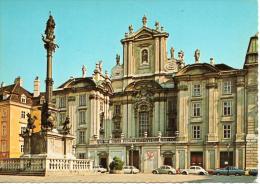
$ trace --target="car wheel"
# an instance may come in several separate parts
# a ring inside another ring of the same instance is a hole
[[[204,173],[202,172],[200,172],[199,175],[204,175]]]
[[[183,175],[187,175],[187,172],[183,171],[185,172],[182,172]]]
[[[152,171],[153,174],[157,174],[157,172],[156,171]]]
[[[236,172],[235,176],[241,176],[241,174],[237,173]]]
[[[217,173],[215,174],[219,176],[220,174],[221,173]]]
[[[173,172],[171,171],[169,171],[168,174],[173,174]]]

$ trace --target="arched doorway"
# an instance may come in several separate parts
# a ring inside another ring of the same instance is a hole
[[[165,151],[163,154],[164,159],[163,164],[166,165],[173,166],[173,157],[174,153],[171,151]]]
[[[99,165],[103,167],[104,168],[108,168],[108,163],[107,165],[108,158],[107,160],[108,156],[107,152],[103,151],[103,152],[98,153],[99,159]]]

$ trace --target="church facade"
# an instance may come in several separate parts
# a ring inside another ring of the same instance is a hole
[[[180,50],[175,58],[174,48],[170,49],[171,57],[167,57],[167,39],[169,35],[157,21],[154,29],[147,27],[147,20],[145,15],[142,20],[143,26],[138,30],[134,32],[132,25],[129,26],[129,31],[121,41],[123,48],[123,57],[116,55],[116,64],[112,69],[110,77],[106,71],[104,75],[101,61],[97,63],[92,77],[86,77],[86,69],[82,67],[82,77],[70,79],[53,92],[54,97],[53,101],[58,109],[58,128],[68,116],[72,124],[72,133],[77,137],[74,146],[77,158],[90,158],[94,160],[95,165],[101,165],[107,168],[114,156],[118,156],[128,165],[134,165],[143,172],[149,172],[162,165],[171,165],[175,168],[183,169],[193,165],[203,166],[207,170],[232,165],[243,169],[256,168],[258,163],[257,154],[258,119],[257,114],[257,75],[258,61],[257,45],[258,35],[251,37],[246,55],[243,69],[236,69],[224,64],[215,64],[211,57],[209,64],[200,62],[200,52],[197,48],[194,55],[195,59],[195,64],[185,65],[184,52]]]

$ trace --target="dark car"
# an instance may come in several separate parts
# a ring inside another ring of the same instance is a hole
[[[256,176],[258,175],[258,169],[250,169],[249,171],[249,175]]]
[[[238,176],[245,175],[245,171],[241,169],[239,169],[235,167],[231,166],[228,166],[224,168],[220,168],[213,171],[213,174],[216,175],[234,175]]]

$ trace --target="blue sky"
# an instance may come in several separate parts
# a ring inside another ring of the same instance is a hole
[[[153,28],[155,21],[159,21],[164,28],[170,35],[167,44],[169,50],[172,45],[177,52],[182,49],[185,53],[185,60],[187,64],[194,63],[194,51],[198,48],[200,49],[202,62],[209,62],[209,58],[213,57],[217,63],[225,63],[236,68],[242,68],[246,51],[248,46],[249,38],[257,32],[257,0],[159,0],[77,0],[47,0],[43,1],[31,0],[0,0],[0,82],[3,81],[7,84],[11,84],[16,76],[21,76],[24,81],[24,87],[32,92],[33,88],[33,81],[36,76],[39,76],[41,83],[41,89],[44,91],[46,71],[46,55],[41,38],[41,36],[44,32],[49,13],[51,11],[56,23],[56,41],[60,47],[54,55],[53,71],[54,87],[57,87],[64,82],[71,76],[77,77],[81,77],[81,68],[83,64],[87,67],[87,76],[91,76],[95,66],[95,62],[102,59],[104,70],[110,71],[115,64],[115,57],[118,52],[122,57],[122,47],[120,41],[128,30],[128,26],[132,24],[135,32],[142,26],[141,18],[145,14],[148,20],[147,26]]]

